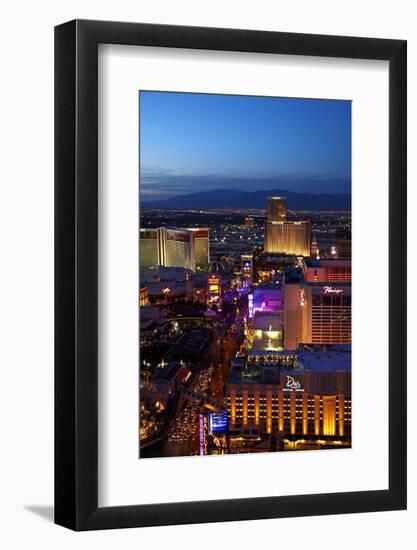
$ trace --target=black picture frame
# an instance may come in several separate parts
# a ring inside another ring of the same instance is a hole
[[[86,530],[318,515],[406,509],[406,41],[212,28],[205,28],[97,21],[75,20],[55,27],[55,523],[76,530]],[[150,46],[380,60],[389,61],[389,403],[389,488],[385,490],[269,497],[111,507],[98,507],[98,348],[98,52],[98,43]]]

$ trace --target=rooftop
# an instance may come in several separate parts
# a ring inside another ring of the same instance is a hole
[[[303,370],[299,368],[283,367],[269,365],[251,372],[251,369],[240,366],[234,366],[229,375],[228,384],[278,384],[280,375],[289,375],[302,374]]]
[[[171,380],[177,375],[180,370],[181,369],[185,369],[185,368],[181,363],[177,362],[171,362],[173,363],[169,363],[166,367],[162,369],[158,369],[155,375],[155,379]]]
[[[250,356],[265,356],[265,363],[258,364],[258,369],[253,370],[250,365],[252,365],[253,357],[251,363],[241,358],[235,358],[233,361],[233,366],[228,379],[228,384],[238,384],[242,383],[246,384],[273,383],[273,378],[278,379],[279,375],[287,375],[302,374],[306,371],[313,371],[319,373],[330,373],[340,371],[351,371],[351,345],[345,344],[334,344],[332,345],[300,345],[296,352],[287,350],[280,352],[263,351],[248,350],[248,359]],[[274,365],[274,361],[270,361],[273,355],[275,358],[282,357],[283,360],[280,365]],[[295,363],[291,359],[294,354],[298,357]]]
[[[282,330],[283,321],[281,312],[265,311],[261,311],[257,310],[254,314],[254,318],[252,324],[253,329],[265,331],[277,331]]]
[[[257,285],[254,289],[255,294],[256,293],[264,291],[272,291],[277,292],[281,290],[279,283],[265,282],[266,283],[261,283]]]
[[[304,260],[306,267],[320,268],[333,267],[351,267],[351,259],[334,259],[328,258],[330,259],[319,259],[321,260],[313,259],[306,259]]]
[[[298,348],[297,352],[298,362],[305,370],[309,370],[317,372],[331,372],[343,370],[346,371],[351,371],[351,344],[333,344],[331,345],[303,345]]]

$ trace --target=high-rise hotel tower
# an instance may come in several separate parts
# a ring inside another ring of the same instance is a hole
[[[285,314],[284,345],[285,349],[296,349],[301,344],[351,344],[352,337],[351,324],[352,313],[351,300],[351,260],[313,260],[309,259],[302,262],[303,276],[297,281],[284,281],[283,289],[285,308]]]
[[[206,269],[209,262],[209,233],[207,228],[175,229],[160,227],[161,228],[143,229],[140,230],[140,264],[142,268],[157,268],[158,266],[173,267],[179,267],[192,270],[193,271]]]
[[[306,257],[310,256],[310,221],[287,221],[286,216],[287,209],[285,202],[285,197],[269,197],[267,204],[267,216],[265,228],[265,252],[275,254],[286,254]]]

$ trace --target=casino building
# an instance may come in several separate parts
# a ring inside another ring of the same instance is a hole
[[[324,344],[351,344],[351,285],[347,283],[341,283],[331,286],[320,283],[302,283],[300,284],[288,284],[284,285],[285,309],[284,349],[296,349],[300,343]]]
[[[240,453],[245,446],[255,446],[266,436],[278,435],[286,439],[287,445],[323,445],[331,446],[350,445],[351,435],[351,347],[344,345],[332,346],[301,346],[295,353],[251,352],[247,355],[241,365],[234,365],[227,384],[227,400],[230,442],[230,447]]]
[[[266,254],[283,254],[310,257],[310,221],[288,221],[286,218],[287,211],[284,197],[269,197],[267,204],[267,216],[265,228],[265,244],[264,248]]]
[[[194,249],[195,267],[196,271],[202,270],[203,271],[207,269],[210,261],[209,228],[189,228],[185,230],[191,232],[192,232],[192,241]]]
[[[162,227],[158,228],[146,229],[140,229],[140,262],[141,268],[150,269],[155,269],[159,266],[170,267],[178,267],[194,271],[207,269],[209,261],[209,230],[206,228],[174,229]]]
[[[351,265],[349,260],[307,260],[302,263],[303,277],[293,281],[285,280],[283,287],[285,308],[284,327],[284,348],[295,350],[301,344],[351,344]]]

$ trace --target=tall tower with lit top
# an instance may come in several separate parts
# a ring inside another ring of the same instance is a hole
[[[285,201],[285,197],[269,197],[267,204],[267,212],[265,228],[265,252],[272,254],[283,254],[301,256],[307,257],[310,256],[310,221],[287,221],[286,216],[287,210]]]

